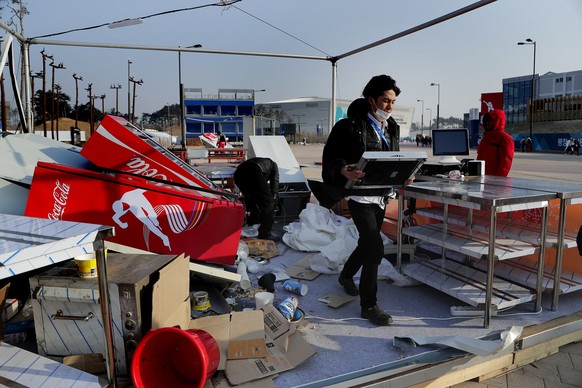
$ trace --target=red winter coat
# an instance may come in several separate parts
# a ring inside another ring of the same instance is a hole
[[[494,110],[485,114],[483,118],[484,123],[488,120],[492,120],[493,124],[493,129],[484,132],[484,136],[478,145],[477,156],[477,160],[485,160],[485,175],[507,176],[511,168],[515,150],[513,138],[505,132],[505,128],[506,118],[505,113],[501,110]]]

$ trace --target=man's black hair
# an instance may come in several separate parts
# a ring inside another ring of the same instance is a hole
[[[366,98],[371,97],[375,99],[384,94],[385,90],[393,90],[397,97],[400,93],[400,88],[396,85],[396,81],[391,77],[387,75],[379,75],[372,77],[363,90],[362,96]]]

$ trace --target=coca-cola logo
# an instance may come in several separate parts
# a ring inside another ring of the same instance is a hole
[[[70,191],[70,184],[62,183],[58,180],[55,181],[55,186],[53,190],[53,200],[54,200],[52,212],[48,214],[48,218],[52,220],[61,220],[65,210],[67,203],[68,196]]]
[[[146,162],[142,159],[138,157],[133,157],[127,164],[128,169],[127,172],[148,177],[152,177],[158,179],[164,180],[168,180],[165,174],[160,173],[157,169],[151,168],[150,164]]]

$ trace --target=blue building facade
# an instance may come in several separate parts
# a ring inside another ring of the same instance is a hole
[[[254,103],[254,90],[250,89],[218,89],[218,94],[212,95],[203,95],[202,89],[192,89],[188,88],[184,90],[184,103],[186,127],[186,138],[197,137],[205,133],[222,133],[230,139],[235,139],[242,138],[243,134],[243,117],[253,115]]]

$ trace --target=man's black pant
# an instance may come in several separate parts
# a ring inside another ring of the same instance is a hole
[[[359,285],[360,303],[362,309],[367,309],[377,305],[377,283],[378,267],[384,255],[384,250],[383,243],[380,232],[384,217],[385,210],[376,204],[363,204],[349,199],[348,206],[353,221],[359,233],[358,245],[348,258],[340,275],[343,278],[353,278],[361,267],[362,269]]]
[[[250,213],[246,223],[249,225],[260,223],[258,238],[267,238],[271,231],[274,221],[274,200],[269,183],[262,172],[260,166],[254,163],[247,163],[238,167],[234,174],[234,180],[236,185],[243,194],[246,211]]]

